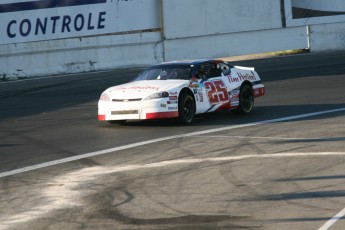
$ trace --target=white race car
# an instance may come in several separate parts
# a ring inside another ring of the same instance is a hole
[[[252,111],[254,104],[254,98],[265,95],[265,89],[257,72],[252,68],[234,66],[221,60],[192,60],[190,61],[178,61],[166,62],[152,66],[143,71],[134,81],[106,89],[101,95],[98,104],[98,120],[113,123],[120,123],[130,120],[155,119],[166,118],[178,118],[180,122],[187,124],[192,122],[194,115],[222,110],[232,110],[241,113],[246,114]]]

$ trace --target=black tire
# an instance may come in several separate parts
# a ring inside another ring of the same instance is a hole
[[[179,98],[178,105],[179,121],[183,124],[188,124],[192,122],[195,112],[195,101],[193,95],[192,95],[187,92],[183,91],[180,96]]]
[[[109,124],[116,125],[124,125],[126,122],[126,120],[109,120],[107,121]]]
[[[253,110],[254,104],[254,98],[253,91],[252,87],[248,84],[245,84],[241,86],[239,97],[239,106],[234,112],[241,114],[248,114]]]

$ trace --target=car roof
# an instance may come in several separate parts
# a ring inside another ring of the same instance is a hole
[[[210,63],[212,62],[216,64],[220,63],[224,63],[228,65],[231,68],[235,67],[234,66],[227,62],[220,59],[197,59],[193,60],[177,60],[159,63],[148,67],[148,69],[155,68],[160,68],[165,66],[169,67],[169,66],[173,68],[177,66],[181,66],[196,67],[204,63]]]
[[[209,59],[198,59],[196,60],[175,60],[167,62],[162,62],[161,65],[177,64],[185,64],[189,65],[194,64],[198,64],[211,61],[213,60]]]
[[[163,62],[152,66],[174,66],[178,65],[183,66],[185,65],[188,66],[192,65],[197,66],[200,64],[208,62],[224,62],[221,60],[217,59],[197,59],[193,60],[176,60],[165,62]]]

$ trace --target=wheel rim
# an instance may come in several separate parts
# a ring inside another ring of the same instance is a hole
[[[187,121],[191,119],[193,115],[193,102],[191,98],[189,97],[187,97],[184,104],[183,109],[184,116],[185,116]]]
[[[242,95],[242,107],[245,112],[251,111],[251,110],[253,106],[253,96],[250,90],[245,90]]]

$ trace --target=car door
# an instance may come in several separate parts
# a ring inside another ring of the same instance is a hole
[[[227,87],[226,77],[223,74],[220,68],[213,62],[208,62],[200,66],[201,70],[199,72],[204,73],[204,78],[202,81],[203,86],[208,103],[208,107],[205,112],[212,112],[217,110],[226,109],[230,109],[229,96],[229,91]]]

